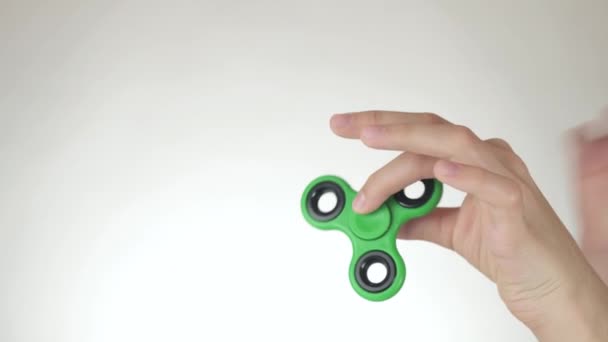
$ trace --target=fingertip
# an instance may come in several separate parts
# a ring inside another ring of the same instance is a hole
[[[351,124],[352,120],[352,116],[348,113],[338,113],[331,116],[330,121],[330,127],[335,130],[336,129],[342,129],[349,126]]]
[[[363,215],[371,213],[380,207],[380,204],[374,200],[369,198],[363,191],[360,191],[355,198],[353,202],[353,210],[358,214]]]
[[[366,212],[367,201],[366,196],[363,192],[359,192],[353,201],[352,206],[354,211],[360,214],[365,214]]]

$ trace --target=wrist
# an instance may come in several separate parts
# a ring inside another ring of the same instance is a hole
[[[549,307],[545,318],[542,323],[530,328],[538,339],[543,342],[572,341],[590,342],[608,341],[608,289],[593,270],[589,267],[584,276],[578,278],[573,286],[563,288],[560,296]]]

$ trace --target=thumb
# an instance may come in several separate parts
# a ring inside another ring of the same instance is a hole
[[[421,240],[431,242],[449,249],[453,249],[453,228],[455,225],[459,210],[459,208],[437,208],[428,215],[411,220],[402,227],[398,234],[398,238],[406,240]]]

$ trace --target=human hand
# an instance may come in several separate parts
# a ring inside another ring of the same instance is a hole
[[[572,131],[571,137],[573,137],[576,163],[576,189],[579,200],[580,217],[582,221],[581,248],[590,262],[606,283],[608,283],[608,150],[608,112],[602,118],[588,123]],[[601,134],[593,136],[592,128],[599,128]]]
[[[535,184],[524,163],[505,141],[498,139],[482,140],[466,127],[453,124],[437,115],[378,111],[334,115],[331,120],[331,129],[341,137],[359,139],[368,146],[375,149],[406,151],[370,176],[353,203],[353,209],[363,214],[374,211],[392,194],[421,179],[435,177],[447,185],[468,193],[460,208],[439,208],[429,215],[408,223],[400,232],[400,238],[425,240],[455,250],[496,284],[500,295],[510,311],[533,331],[541,341],[592,341],[608,339],[608,290],[588,263],[574,240]]]

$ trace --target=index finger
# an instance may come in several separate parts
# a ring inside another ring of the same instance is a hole
[[[330,121],[330,126],[334,133],[342,137],[356,139],[360,137],[361,132],[365,127],[372,126],[381,126],[399,124],[445,124],[450,122],[434,113],[425,113],[386,111],[371,110],[369,111],[346,113],[333,115]]]

